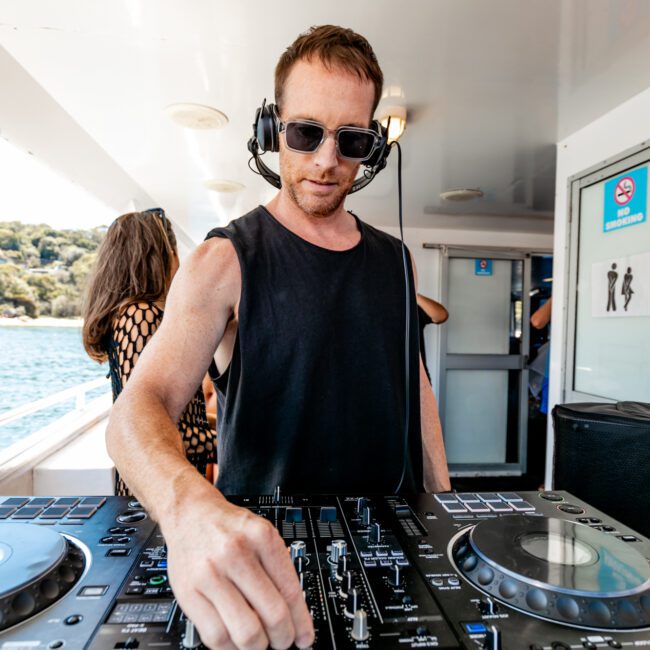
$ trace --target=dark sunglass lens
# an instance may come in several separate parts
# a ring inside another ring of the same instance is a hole
[[[372,134],[359,131],[349,130],[340,130],[338,143],[340,154],[345,157],[362,160],[369,156],[373,147],[375,139]]]
[[[317,149],[323,137],[323,128],[317,125],[313,124],[297,122],[289,122],[286,126],[286,141],[288,148],[303,152],[311,152]]]

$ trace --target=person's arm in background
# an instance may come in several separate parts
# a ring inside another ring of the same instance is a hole
[[[548,324],[551,318],[552,304],[552,296],[539,308],[531,315],[530,322],[533,327],[537,329],[542,329]]]
[[[198,246],[174,278],[166,303],[165,315],[156,334],[142,352],[136,368],[113,407],[107,429],[107,448],[124,480],[160,527],[168,547],[168,571],[172,588],[182,610],[195,623],[204,644],[210,648],[287,648],[294,642],[302,648],[313,644],[313,626],[297,576],[281,536],[269,521],[231,503],[188,462],[175,424],[205,375],[231,315],[237,313],[241,287],[240,263],[230,240],[214,238]]]
[[[442,431],[437,404],[431,385],[425,371],[423,362],[420,357],[420,392],[421,426],[423,447],[424,471],[424,487],[427,492],[436,492],[449,491],[451,487]]]
[[[441,324],[448,320],[449,314],[446,308],[441,304],[419,293],[417,295],[417,303],[424,312],[430,317],[434,324]]]
[[[419,358],[421,435],[422,439],[424,485],[426,492],[438,492],[447,491],[451,489],[441,424],[436,400],[421,357]],[[421,299],[442,309],[442,313],[436,309],[435,314],[439,317],[444,317],[441,323],[448,318],[447,310],[440,304],[421,295],[417,294],[417,302],[435,323],[437,319],[419,303]],[[417,270],[411,254],[411,260],[416,292],[417,292]]]

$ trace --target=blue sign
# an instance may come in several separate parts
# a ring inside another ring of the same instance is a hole
[[[606,182],[604,189],[604,216],[603,229],[606,233],[626,227],[640,224],[646,221],[647,203],[647,184],[648,168],[645,166],[625,173]]]
[[[493,276],[493,269],[492,260],[486,259],[475,259],[475,275],[480,276]]]

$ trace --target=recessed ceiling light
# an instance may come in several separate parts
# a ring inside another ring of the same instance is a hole
[[[235,181],[223,179],[211,179],[204,182],[204,186],[208,189],[212,191],[224,193],[233,193],[245,189],[245,185]]]
[[[165,112],[174,122],[186,128],[199,129],[218,129],[227,125],[229,121],[227,116],[222,112],[215,108],[205,105],[189,103],[177,103],[166,107]]]
[[[440,198],[450,201],[466,201],[479,198],[484,195],[480,189],[476,188],[460,188],[446,191],[441,193]]]

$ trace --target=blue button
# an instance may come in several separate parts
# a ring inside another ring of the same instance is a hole
[[[488,632],[486,626],[482,623],[465,623],[465,627],[468,634],[479,634]]]

